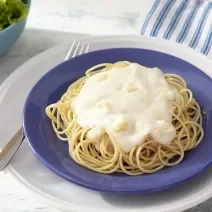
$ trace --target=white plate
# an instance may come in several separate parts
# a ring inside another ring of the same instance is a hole
[[[10,164],[5,170],[5,174],[13,181],[21,186],[21,188],[27,188],[36,197],[50,205],[68,211],[89,211],[96,212],[100,210],[104,212],[119,211],[165,212],[176,211],[178,212],[199,204],[212,196],[212,170],[210,167],[201,174],[183,185],[177,187],[173,189],[149,195],[145,195],[133,197],[128,197],[117,195],[105,194],[89,190],[82,188],[60,178],[51,172],[38,161],[29,148],[28,144],[25,141]],[[20,67],[4,82],[0,88],[0,118],[1,116],[0,128],[1,140],[0,147],[2,147],[21,125],[21,117],[23,105],[26,97],[34,83],[45,73],[54,66],[62,61],[69,47],[61,45],[46,51],[38,55]],[[191,63],[199,68],[212,77],[212,70],[211,72],[212,62],[208,58],[196,52],[181,45],[166,41],[148,37],[136,36],[138,37],[103,37],[87,40],[90,45],[90,51],[98,49],[118,47],[130,47],[145,48],[155,50],[159,50],[179,57]]]

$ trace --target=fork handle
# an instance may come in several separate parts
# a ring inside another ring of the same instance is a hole
[[[0,153],[0,171],[2,171],[6,166],[20,146],[24,139],[25,138],[23,134],[23,128],[21,127],[11,139],[3,149]]]

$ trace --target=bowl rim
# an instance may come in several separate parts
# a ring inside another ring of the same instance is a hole
[[[31,0],[25,0],[28,2],[26,4],[28,9],[28,13],[24,20],[23,20],[19,22],[17,22],[11,25],[0,31],[0,35],[6,32],[16,25],[16,24],[21,23],[21,22],[26,20],[29,14],[31,4]]]

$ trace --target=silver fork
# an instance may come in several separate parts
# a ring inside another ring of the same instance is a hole
[[[0,153],[0,171],[1,171],[5,168],[12,158],[24,140],[25,138],[23,131],[23,128],[21,127],[6,145]],[[79,41],[74,40],[68,52],[65,57],[64,61],[66,61],[69,59],[82,54],[85,53],[87,53],[89,49],[89,44],[83,43],[82,43]]]

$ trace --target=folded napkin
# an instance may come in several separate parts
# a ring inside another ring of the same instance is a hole
[[[212,1],[206,0],[155,0],[153,5],[148,14],[142,27],[141,34],[153,36],[171,40],[188,45],[190,47],[208,56],[212,59]]]

